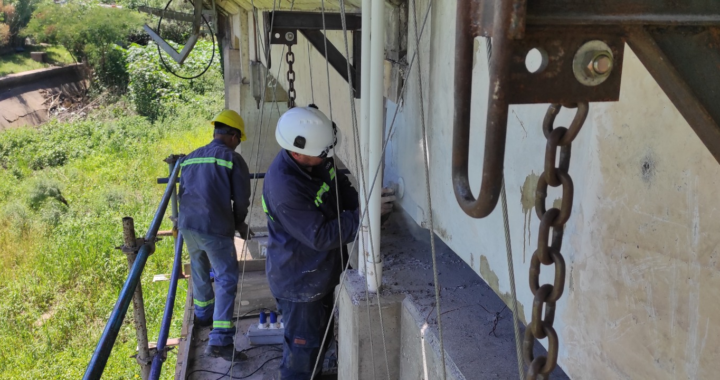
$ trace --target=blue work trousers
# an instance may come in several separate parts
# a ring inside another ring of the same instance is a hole
[[[233,314],[239,274],[237,259],[233,237],[220,237],[203,234],[191,230],[181,229],[191,259],[193,294],[196,319],[206,322],[213,321],[213,329],[210,333],[208,345],[222,346],[233,344],[236,330],[233,321]],[[215,289],[213,289],[210,276],[211,267],[215,271]]]
[[[327,348],[334,332],[332,326],[325,341],[325,346],[321,347],[326,329],[331,320],[333,304],[333,291],[320,300],[312,302],[295,302],[277,299],[278,306],[285,328],[283,350],[283,357],[280,370],[282,380],[312,380],[312,372],[319,355],[320,357],[317,373],[321,372],[323,364],[322,356]]]

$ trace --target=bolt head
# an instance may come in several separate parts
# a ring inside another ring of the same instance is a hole
[[[285,39],[288,41],[293,41],[295,38],[295,36],[293,32],[287,32],[285,35]]]
[[[613,67],[613,61],[612,57],[605,53],[600,53],[595,56],[590,62],[588,66],[589,71],[597,75],[605,75],[609,73]]]

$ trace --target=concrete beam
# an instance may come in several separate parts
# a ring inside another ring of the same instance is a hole
[[[366,279],[354,270],[349,270],[345,278],[345,285],[341,287],[339,295],[338,355],[339,359],[338,378],[351,380],[398,379],[401,347],[400,321],[401,303],[405,295],[401,294],[381,297],[379,306],[375,294],[369,294],[367,302],[365,289]],[[383,342],[382,329],[380,323],[379,308],[382,308],[385,337],[385,348]],[[386,348],[389,362],[386,367],[385,350]],[[391,371],[388,377],[387,368]]]

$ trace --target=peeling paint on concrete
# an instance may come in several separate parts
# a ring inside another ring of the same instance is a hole
[[[512,310],[513,299],[511,293],[503,292],[500,291],[499,282],[499,278],[491,269],[487,258],[485,255],[481,255],[480,269],[480,273],[482,277],[493,290],[503,301],[507,305],[510,310]],[[526,324],[524,308],[521,302],[518,302],[518,316],[519,320]]]
[[[599,186],[587,189],[592,193],[583,199],[583,211],[587,213],[585,240],[578,248],[570,275],[570,294],[565,311],[559,314],[565,323],[561,333],[567,351],[564,366],[572,378],[591,373],[597,379],[716,379],[720,363],[717,358],[720,353],[720,325],[716,322],[720,311],[720,276],[713,253],[720,243],[720,210],[717,206],[717,189],[720,182],[720,167],[687,124],[632,54],[626,54],[625,72],[641,74],[624,76],[621,99],[653,99],[642,103],[623,101],[600,110],[596,115],[598,161],[584,170],[596,171]],[[661,124],[664,130],[659,134],[655,128]]]
[[[445,241],[448,242],[452,239],[452,235],[444,228],[436,225],[435,228],[435,233],[439,236]]]
[[[553,202],[552,207],[554,208],[561,209],[562,207],[562,198],[556,198]]]
[[[520,189],[522,210],[524,214],[523,241],[523,263],[526,263],[526,248],[529,242],[531,245],[531,238],[530,221],[533,215],[532,210],[535,205],[535,196],[537,184],[539,177],[531,170],[531,174],[527,176],[522,187]],[[525,237],[527,231],[527,240]]]

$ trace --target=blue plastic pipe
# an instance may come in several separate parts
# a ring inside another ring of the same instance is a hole
[[[121,290],[117,301],[84,375],[83,380],[99,380],[102,375],[133,296],[139,282],[150,252],[151,245],[146,243],[141,248],[126,280]],[[146,241],[154,241],[165,213],[180,171],[180,164],[176,164],[157,210],[145,238]]]
[[[176,297],[178,281],[181,273],[183,240],[182,233],[178,232],[175,247],[175,252],[174,263],[170,281],[169,289],[157,343],[157,353],[153,359],[149,380],[158,380],[160,376],[165,357],[164,352],[166,346],[173,314],[174,306]]]

